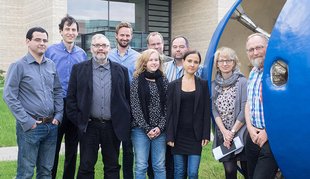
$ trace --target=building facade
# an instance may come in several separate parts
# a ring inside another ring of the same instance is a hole
[[[170,55],[170,40],[177,35],[182,35],[187,37],[190,42],[190,48],[199,50],[204,57],[213,33],[218,24],[229,8],[235,2],[232,0],[157,0],[120,0],[116,1],[106,0],[24,0],[15,1],[5,0],[0,0],[0,8],[1,12],[0,17],[0,69],[6,71],[9,65],[14,61],[26,53],[25,38],[26,31],[31,27],[36,26],[41,26],[47,30],[49,34],[49,44],[59,42],[61,38],[58,29],[58,25],[62,17],[68,13],[77,19],[80,25],[80,33],[77,44],[87,51],[89,50],[90,37],[95,33],[104,33],[110,40],[113,48],[116,44],[114,36],[115,30],[115,25],[124,20],[133,24],[134,28],[134,37],[131,46],[139,51],[146,49],[146,37],[149,32],[157,31],[163,34],[165,42],[165,54]],[[259,24],[264,24],[264,28],[270,33],[277,16],[285,1],[281,0],[270,1],[266,0],[260,1],[246,1],[242,4],[249,13],[258,19]],[[236,49],[242,62],[246,66],[248,62],[245,55],[244,44],[246,36],[252,32],[236,22],[231,22],[226,29],[221,40],[219,45],[223,45],[230,46]],[[246,67],[241,69],[247,74],[248,69]],[[237,37],[236,34],[241,35]]]

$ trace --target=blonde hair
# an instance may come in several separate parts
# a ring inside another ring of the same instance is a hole
[[[162,68],[162,64],[163,64],[162,58],[158,51],[153,49],[148,49],[144,51],[143,51],[139,57],[138,58],[136,62],[135,69],[136,69],[134,73],[134,77],[138,77],[140,74],[146,70],[146,65],[149,60],[150,56],[154,53],[156,53],[159,57],[160,64],[159,69],[162,74],[163,74]]]
[[[238,57],[235,51],[232,49],[228,47],[220,47],[220,49],[219,47],[215,53],[214,58],[214,66],[219,73],[220,71],[218,67],[218,61],[220,56],[226,56],[229,60],[233,60],[234,62],[234,64],[233,71],[237,69],[239,69],[240,65],[241,65]]]

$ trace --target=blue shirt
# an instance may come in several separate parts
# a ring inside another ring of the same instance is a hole
[[[262,89],[262,83],[263,69],[259,69],[255,67],[254,67],[250,73],[249,75],[247,91],[248,96],[247,100],[250,108],[250,119],[253,126],[257,128],[264,129],[265,127],[265,123],[263,109]]]
[[[16,62],[11,64],[6,79],[3,94],[3,98],[10,109],[16,120],[22,127],[24,131],[29,131],[36,121],[31,115],[38,117],[49,117],[53,116],[56,119],[61,122],[63,115],[63,99],[62,90],[56,70],[54,62],[44,57],[39,65],[29,52],[28,54]]]
[[[183,76],[184,73],[183,66],[177,66],[176,62],[174,61],[176,60],[174,60],[164,63],[163,68],[164,66],[164,72],[169,82],[173,81],[177,79],[178,79]],[[194,74],[199,77],[200,77],[200,76],[202,72],[202,66],[200,65],[196,73]]]
[[[110,60],[120,64],[124,66],[128,69],[129,79],[130,83],[132,82],[133,78],[133,74],[135,70],[135,65],[136,61],[138,58],[140,54],[140,53],[136,51],[129,47],[123,57],[119,54],[119,50],[116,48],[112,49],[109,53],[108,57]]]
[[[45,56],[50,59],[56,64],[56,68],[58,72],[61,85],[62,86],[64,98],[67,94],[67,92],[69,80],[73,65],[81,62],[87,60],[87,56],[84,50],[79,47],[75,45],[74,46],[71,52],[68,52],[63,42],[59,42],[61,43],[51,45],[47,50],[45,53]]]

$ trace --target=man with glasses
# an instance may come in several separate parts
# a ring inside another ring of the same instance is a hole
[[[72,67],[73,65],[81,62],[87,60],[87,56],[84,50],[79,47],[74,43],[78,35],[79,26],[76,20],[72,16],[66,15],[61,21],[59,25],[59,31],[62,38],[62,41],[59,43],[51,45],[46,51],[45,56],[55,62],[57,71],[59,73],[59,77],[63,91],[64,101],[64,111],[63,120],[59,127],[58,134],[57,144],[55,156],[55,160],[52,172],[52,178],[55,179],[57,175],[57,169],[58,165],[59,153],[63,136],[65,136],[65,159],[64,166],[63,179],[74,179],[75,174],[77,154],[78,142],[77,128],[67,119],[66,114],[65,105],[66,107],[66,99],[68,84]]]
[[[120,22],[116,27],[115,38],[117,42],[117,44],[116,48],[112,49],[109,54],[109,59],[124,66],[128,69],[129,78],[130,82],[132,81],[134,70],[135,72],[135,63],[137,59],[140,54],[136,51],[132,49],[129,45],[133,37],[133,29],[130,23],[128,22]],[[122,165],[124,179],[133,179],[133,148],[131,140],[127,141],[122,141],[123,157],[123,167]]]
[[[253,178],[257,179],[270,178],[275,178],[278,167],[270,147],[265,127],[265,121],[263,108],[262,87],[262,80],[264,63],[268,41],[268,37],[260,33],[256,33],[251,35],[247,38],[246,47],[248,57],[253,66],[253,68],[249,75],[247,93],[248,94],[247,101],[245,108],[245,115],[246,123],[249,134],[246,141],[245,152],[246,152],[247,160],[248,177],[251,179]]]
[[[34,169],[36,166],[36,178],[51,178],[56,148],[58,124],[61,122],[63,115],[63,94],[54,62],[44,56],[47,47],[48,37],[48,33],[42,27],[35,27],[28,30],[26,37],[26,43],[28,47],[28,53],[23,57],[10,65],[5,83],[3,94],[3,98],[16,119],[16,130],[18,149],[18,153],[17,172],[16,179],[28,179],[33,177],[34,173]]]
[[[90,50],[91,48],[92,57],[90,60],[74,65],[71,73],[68,90],[67,101],[67,117],[77,126],[80,138],[80,164],[77,178],[94,178],[94,169],[98,156],[98,149],[101,148],[102,158],[104,165],[104,178],[116,179],[120,178],[120,166],[118,162],[121,141],[128,141],[130,134],[130,126],[131,118],[129,102],[129,84],[128,69],[110,60],[107,56],[110,50],[110,42],[103,34],[97,34],[92,37]]]

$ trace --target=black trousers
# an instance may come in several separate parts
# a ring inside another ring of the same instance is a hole
[[[94,168],[97,161],[98,155],[99,145],[101,148],[102,159],[104,164],[104,179],[119,179],[120,166],[118,162],[120,146],[120,141],[117,137],[114,131],[111,121],[103,123],[95,121],[90,121],[88,125],[86,132],[81,136],[80,141],[80,164],[77,179],[94,179]]]
[[[122,165],[123,174],[123,178],[126,179],[133,179],[133,165],[134,159],[133,148],[132,144],[131,139],[127,141],[122,141],[123,157]]]
[[[248,175],[249,179],[274,179],[277,171],[278,170],[278,166],[276,162],[272,152],[269,144],[268,141],[261,148],[256,144],[252,142],[250,135],[249,136],[248,134],[245,148],[247,160],[247,165]]]
[[[78,147],[78,137],[77,128],[66,116],[66,109],[65,111],[66,105],[66,101],[64,98],[64,113],[62,122],[59,127],[58,129],[58,133],[56,150],[54,164],[52,171],[52,178],[55,179],[57,175],[57,170],[59,158],[59,152],[60,150],[63,137],[65,138],[65,157],[64,168],[63,179],[74,179],[74,177],[76,169],[77,151]]]

